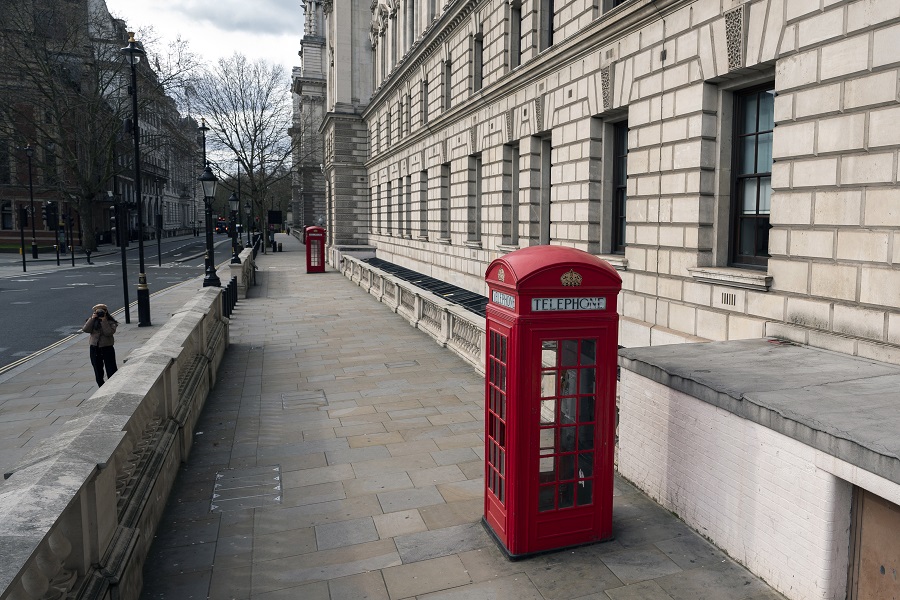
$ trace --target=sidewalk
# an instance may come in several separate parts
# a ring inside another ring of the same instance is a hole
[[[285,252],[259,256],[259,284],[232,315],[231,344],[197,430],[193,450],[176,483],[144,571],[144,599],[423,599],[775,600],[783,598],[623,480],[617,478],[614,511],[615,540],[509,563],[481,527],[483,478],[483,379],[461,360],[419,332],[335,271],[307,276],[300,242],[279,234]]]

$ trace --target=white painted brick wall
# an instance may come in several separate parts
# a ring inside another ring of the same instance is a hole
[[[781,434],[623,369],[620,394],[618,464],[620,473],[791,600],[836,599],[845,595],[849,539],[851,485],[816,465],[819,452]]]

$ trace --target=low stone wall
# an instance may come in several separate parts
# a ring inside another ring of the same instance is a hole
[[[256,273],[254,253],[252,247],[246,247],[239,255],[241,262],[240,264],[228,264],[229,272],[227,277],[235,277],[237,284],[239,297],[243,298],[247,298],[250,286],[256,285]],[[228,279],[222,279],[224,284]]]
[[[441,298],[410,283],[395,277],[352,256],[344,254],[339,265],[341,272],[395,312],[407,319],[412,326],[427,333],[442,346],[450,349],[483,374],[485,367],[485,318]]]
[[[202,288],[190,302],[175,313],[145,345],[131,353],[116,375],[93,395],[55,437],[45,441],[25,458],[0,492],[0,600],[26,600],[50,598],[104,599],[110,598],[137,599],[142,588],[142,569],[179,466],[190,451],[195,425],[215,378],[228,342],[228,321],[223,316],[220,288]]]

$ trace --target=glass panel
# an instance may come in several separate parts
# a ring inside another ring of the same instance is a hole
[[[500,340],[501,346],[501,354],[500,358],[505,364],[507,361],[507,345],[508,339],[503,335]]]
[[[579,389],[578,393],[583,394],[593,394],[595,391],[595,369],[590,368],[588,369],[582,369],[580,375]]]
[[[552,453],[555,449],[555,428],[546,428],[540,430],[540,453],[545,454]]]
[[[580,506],[592,504],[592,498],[593,480],[578,481],[577,488],[577,504]]]
[[[498,498],[501,503],[505,503],[505,480],[499,477],[498,485],[499,491]]]
[[[544,483],[555,481],[555,471],[556,461],[555,457],[545,457],[539,459],[539,482]]]
[[[574,490],[575,484],[573,483],[559,484],[558,502],[559,502],[558,508],[566,508],[574,506]]]
[[[541,374],[541,398],[556,397],[556,381],[557,371],[543,371]]]
[[[540,423],[543,425],[556,423],[556,400],[544,400],[541,402],[540,419]]]
[[[578,363],[578,340],[563,340],[562,343],[561,359],[560,366],[576,366]]]
[[[505,434],[506,426],[503,422],[498,420],[498,436],[496,439],[498,443],[502,448],[506,446]]]
[[[739,183],[742,187],[741,191],[742,197],[742,214],[748,214],[755,215],[757,207],[757,178],[748,178]]]
[[[575,451],[575,427],[562,427],[559,431],[559,436],[560,440],[559,447],[559,452],[571,452]]]
[[[756,248],[757,252],[757,256],[768,256],[769,221],[768,217],[755,219],[757,226],[757,243]]]
[[[581,345],[581,365],[594,365],[596,362],[596,340],[582,340]]]
[[[560,390],[559,395],[561,396],[577,394],[577,375],[578,371],[574,369],[568,369],[561,372]]]
[[[755,247],[754,232],[756,224],[756,219],[748,218],[743,218],[740,222],[740,243],[739,250],[740,254],[751,256],[755,255],[754,251]]]
[[[594,426],[591,425],[578,426],[579,450],[590,450],[594,448]]]
[[[501,365],[500,369],[499,386],[500,390],[506,392],[506,365]]]
[[[758,122],[759,131],[766,131],[774,129],[774,90],[768,90],[760,93],[759,98],[759,124]]]
[[[577,398],[565,398],[560,401],[561,405],[560,410],[560,422],[564,424],[574,424],[576,421]]]
[[[759,214],[770,214],[771,195],[772,191],[771,186],[771,177],[765,177],[759,179]]]
[[[499,456],[499,470],[501,475],[506,475],[505,466],[505,451],[499,448],[497,452]]]
[[[757,172],[755,163],[756,155],[756,136],[752,135],[740,138],[740,158],[738,174],[752,174]]]
[[[571,480],[575,478],[575,463],[576,455],[572,454],[568,455],[564,455],[560,457],[560,463],[559,480]]]
[[[540,512],[551,510],[555,509],[555,486],[543,486],[539,488],[539,504],[538,508]]]
[[[590,422],[595,420],[595,400],[594,396],[584,396],[579,399],[579,409],[578,420],[581,422]]]
[[[766,173],[771,172],[772,166],[772,133],[766,133],[758,135],[757,154],[757,173]]]
[[[544,341],[542,344],[542,367],[553,367],[557,366],[557,341]]]
[[[591,452],[587,452],[578,454],[578,470],[579,468],[578,477],[581,478],[588,478],[593,476],[594,460],[594,454]]]
[[[507,415],[506,414],[506,399],[505,395],[498,393],[499,410],[498,413],[502,419],[506,419]]]
[[[742,98],[743,110],[743,116],[740,133],[752,133],[757,131],[757,123],[758,99],[756,94],[752,94]]]

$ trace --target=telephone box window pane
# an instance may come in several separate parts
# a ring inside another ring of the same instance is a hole
[[[507,341],[508,341],[506,337],[501,337],[501,354],[500,358],[505,364],[507,361]]]
[[[579,474],[579,478],[589,478],[593,476],[594,460],[594,454],[591,452],[585,452],[578,455]]]
[[[582,396],[579,401],[579,411],[578,420],[581,422],[590,422],[595,420],[595,400],[594,396]]]
[[[499,493],[497,495],[500,502],[503,503],[505,502],[505,479],[500,478],[498,483]]]
[[[562,348],[560,366],[576,366],[578,363],[578,340],[562,340]]]
[[[581,353],[581,364],[587,366],[596,364],[596,340],[582,340]]]
[[[560,465],[559,480],[571,480],[575,478],[575,461],[576,455],[564,455],[560,457]]]
[[[579,385],[579,394],[593,394],[595,391],[595,386],[596,372],[594,368],[590,368],[586,369],[582,369]]]
[[[541,402],[540,421],[542,425],[549,424],[556,424],[556,400],[544,400]]]
[[[577,487],[577,504],[580,506],[588,505],[592,504],[592,497],[593,481],[590,480],[579,481]]]
[[[541,373],[541,397],[544,398],[552,397],[556,396],[556,377],[557,375],[556,371],[545,371]]]
[[[579,450],[592,450],[594,447],[594,425],[591,425],[578,426]]]
[[[555,494],[555,486],[541,486],[539,489],[539,504],[538,508],[539,512],[551,510],[555,508],[554,498]]]
[[[506,366],[501,364],[500,371],[500,382],[499,387],[501,391],[506,391]]]
[[[505,425],[502,421],[498,420],[498,437],[496,438],[498,443],[501,447],[505,447]]]
[[[498,414],[502,419],[506,419],[507,415],[506,414],[506,400],[505,395],[499,393],[499,409]]]
[[[540,453],[543,454],[553,453],[555,449],[554,439],[555,437],[555,429],[551,428],[540,429]]]
[[[558,508],[568,508],[574,506],[574,490],[575,484],[572,483],[559,484],[559,494],[558,501],[559,503]]]
[[[544,341],[542,344],[542,367],[553,367],[557,366],[557,341]]]
[[[575,427],[562,427],[560,430],[560,452],[575,452]]]
[[[556,459],[553,457],[545,457],[540,459],[539,460],[539,481],[542,483],[547,483],[555,481],[555,473]]]
[[[577,398],[565,398],[560,400],[561,405],[560,416],[560,422],[563,424],[574,424],[576,421],[576,414]]]
[[[498,461],[499,469],[500,474],[506,476],[505,465],[505,451],[501,449],[498,451],[499,457]]]
[[[560,396],[573,395],[577,393],[577,377],[578,371],[573,369],[571,369],[562,371],[561,382]]]

